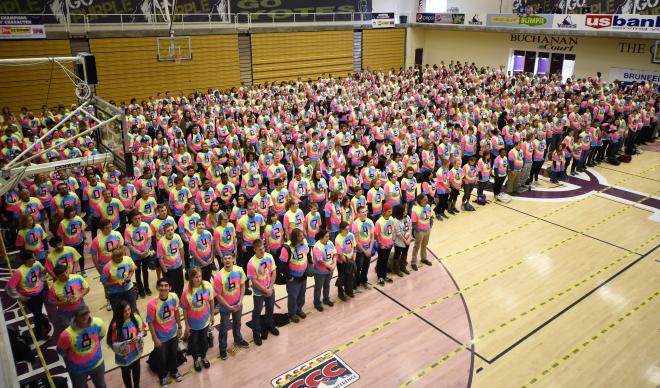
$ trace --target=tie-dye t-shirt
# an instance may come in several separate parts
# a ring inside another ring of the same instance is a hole
[[[210,323],[211,313],[210,301],[215,297],[215,292],[210,283],[206,281],[202,281],[202,285],[198,287],[190,289],[189,286],[185,288],[182,295],[181,306],[187,315],[187,319],[190,329],[195,330],[201,330],[207,327]]]
[[[166,342],[175,337],[177,332],[176,317],[175,313],[179,306],[179,299],[175,293],[169,293],[169,294],[166,300],[161,300],[159,296],[157,296],[148,302],[146,322],[149,324],[153,324],[157,338],[162,342]]]
[[[239,266],[234,265],[230,271],[224,268],[224,267],[213,276],[213,287],[216,294],[221,296],[229,305],[233,306],[240,302],[241,290],[241,286],[246,282],[246,276],[242,268]],[[221,304],[221,309],[224,309]]]
[[[104,323],[99,317],[93,317],[88,327],[81,328],[70,326],[60,334],[57,344],[58,351],[65,356],[69,372],[78,375],[87,373],[100,366],[103,361],[101,346],[101,340],[106,334],[106,328]]]

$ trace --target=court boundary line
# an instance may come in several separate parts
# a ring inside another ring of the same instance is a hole
[[[616,172],[640,178],[650,180],[656,182],[660,182],[660,180],[655,179],[647,177],[646,177],[632,173],[626,172],[611,168],[602,166],[599,165],[598,168],[602,168],[607,170]]]
[[[659,248],[660,244],[656,244],[654,247],[630,263],[586,293],[537,327],[515,342],[490,360],[489,364],[492,364],[515,348],[558,318],[586,299],[601,288],[627,271]]]
[[[634,254],[642,255],[629,249],[599,238],[590,235],[581,231],[575,230],[571,228],[540,217],[529,213],[525,211],[514,208],[502,203],[495,201],[494,203],[497,205],[505,208],[525,215],[530,217],[550,224],[556,226],[574,233],[578,233],[583,236],[600,242],[611,246]],[[626,206],[630,206],[633,204],[625,204],[618,202],[620,204]],[[632,203],[636,205],[636,202]]]

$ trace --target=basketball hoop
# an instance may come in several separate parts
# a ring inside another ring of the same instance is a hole
[[[180,63],[181,59],[181,55],[180,54],[175,52],[171,54],[172,61],[175,63]]]

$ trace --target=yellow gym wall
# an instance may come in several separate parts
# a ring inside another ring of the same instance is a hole
[[[453,60],[473,62],[479,66],[489,66],[494,67],[507,66],[509,57],[510,49],[534,51],[554,51],[539,48],[540,43],[517,41],[512,41],[512,33],[479,32],[473,31],[457,31],[422,28],[414,32],[422,39],[415,39],[414,44],[424,43],[420,46],[411,48],[412,52],[417,48],[424,47],[423,64],[439,64],[442,60],[446,63]],[[660,65],[651,63],[651,47],[655,44],[655,40],[612,38],[588,37],[576,36],[577,44],[573,45],[570,49],[558,52],[575,54],[576,58],[574,76],[579,77],[594,76],[599,70],[607,80],[611,67],[644,70],[660,71]],[[631,45],[641,45],[635,49],[627,50]]]
[[[404,59],[406,47],[406,30],[401,28],[394,29],[375,29],[363,30],[362,45],[363,43],[362,62],[362,69],[379,70],[387,71],[393,68],[398,71],[398,69],[404,66]]]
[[[50,63],[33,65],[0,65],[0,106],[9,106],[13,113],[17,114],[22,106],[26,106],[30,110],[36,113],[40,112],[42,104],[52,108],[59,104],[69,105],[76,102],[75,87],[58,64]],[[71,56],[69,40],[23,40],[21,41],[1,41],[0,46],[0,58],[18,58],[41,57]],[[70,70],[74,70],[71,63],[65,63],[64,66]]]
[[[299,77],[303,80],[314,79],[324,75],[331,74],[335,77],[344,77],[353,71],[353,30],[339,30],[337,31],[299,32],[258,33],[251,35],[253,84],[260,84],[264,82],[294,80]]]
[[[139,100],[168,91],[175,96],[181,91],[187,94],[196,91],[206,92],[208,88],[217,89],[227,89],[240,85],[238,46],[237,34],[229,35],[191,36],[192,60],[183,60],[179,63],[169,62],[158,62],[157,57],[157,43],[155,37],[89,39],[90,49],[95,56],[99,81],[96,94],[107,100],[114,100],[118,104],[122,101],[128,102],[133,96]]]

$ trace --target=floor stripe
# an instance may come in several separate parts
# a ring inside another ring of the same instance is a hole
[[[660,288],[648,296],[633,308],[626,313],[620,316],[598,331],[591,336],[589,336],[582,341],[577,346],[554,361],[549,366],[534,377],[526,384],[521,387],[523,388],[527,388],[539,382],[546,377],[563,364],[583,351],[592,344],[603,337],[606,334],[610,332],[619,325],[646,306],[650,305],[653,300],[660,296]]]
[[[580,287],[604,271],[619,263],[632,254],[628,253],[607,264],[606,266],[595,271],[547,299],[539,303],[511,318],[493,326],[482,334],[470,341],[461,344],[445,355],[428,366],[418,372],[399,387],[407,387],[417,382],[437,368],[445,363],[461,352],[462,350],[467,349],[476,342],[489,336],[532,313],[543,308],[549,304]],[[653,252],[657,246],[633,262],[582,297],[527,335],[490,360],[485,360],[488,364],[492,363],[527,339],[554,320],[607,283]],[[646,241],[635,249],[637,250],[644,247],[656,239],[660,237],[660,232],[652,238]]]

